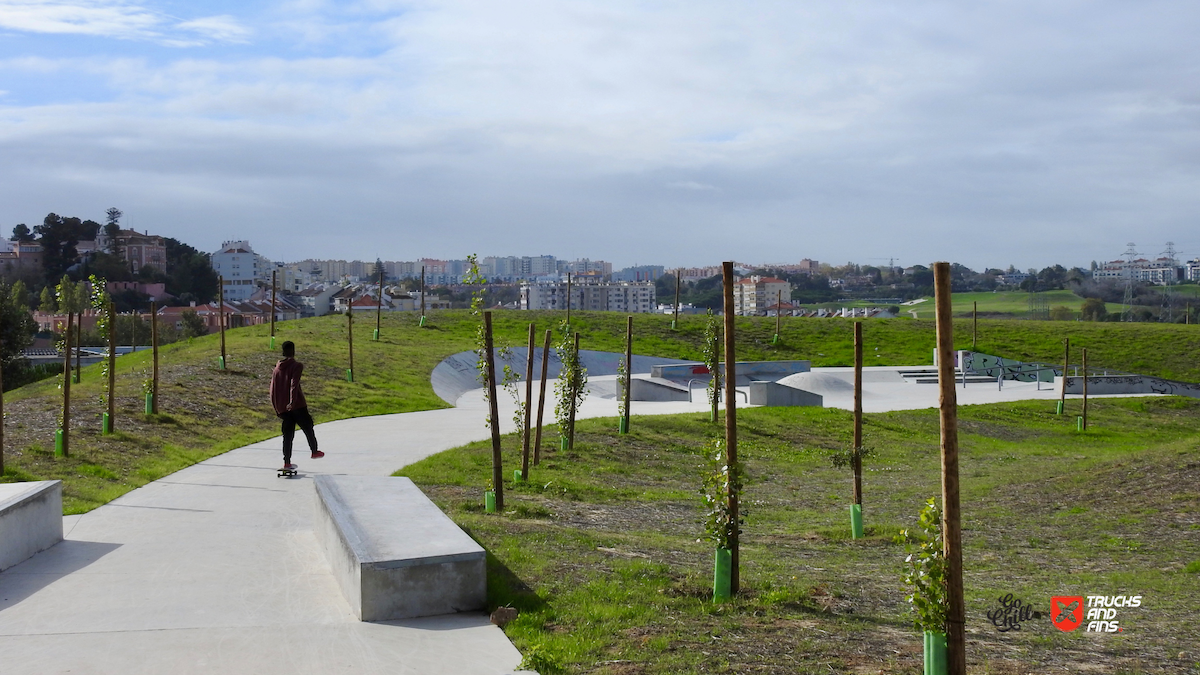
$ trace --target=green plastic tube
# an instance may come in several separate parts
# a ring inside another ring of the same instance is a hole
[[[629,430],[628,425],[628,420],[625,417],[619,418],[619,434],[628,434]]]
[[[568,449],[568,439],[565,435],[560,438],[560,450],[565,453]]]
[[[112,434],[112,421],[108,413],[106,412],[102,414],[102,434],[107,435]]]
[[[1077,431],[1083,432],[1083,417],[1078,415],[1077,420]]]
[[[863,524],[860,504],[853,504],[850,506],[850,510],[852,533],[852,539],[858,539],[863,538]]]
[[[714,577],[713,594],[714,602],[720,602],[728,600],[731,596],[731,553],[730,549],[717,548],[715,552],[714,565]]]
[[[153,393],[145,393],[145,414],[149,415],[152,414],[153,408]]]
[[[270,349],[274,350],[275,348],[275,336],[270,336]]]
[[[373,340],[378,341],[379,339],[379,330],[374,328],[373,333]]]
[[[925,675],[947,675],[947,643],[945,634],[932,631],[925,631],[925,639],[928,646],[925,662]]]
[[[421,315],[419,325],[420,327],[424,327],[426,324],[426,317]]]
[[[496,496],[494,491],[490,490],[485,491],[485,511],[488,513],[496,513]]]
[[[352,369],[347,369],[346,372],[347,381],[350,382],[354,382],[354,378]]]
[[[522,472],[518,469],[513,471],[513,481],[518,483],[523,481]]]
[[[1063,401],[1057,401],[1056,410],[1056,414],[1062,415],[1064,411]]]
[[[63,454],[63,430],[58,428],[55,432],[55,455],[61,457]]]

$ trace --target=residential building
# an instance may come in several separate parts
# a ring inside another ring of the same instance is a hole
[[[1187,268],[1179,266],[1175,259],[1167,257],[1161,257],[1154,260],[1140,258],[1132,261],[1116,260],[1101,264],[1092,273],[1093,280],[1114,280],[1123,281],[1131,277],[1135,280],[1157,285],[1165,285],[1174,283],[1185,278]]]
[[[572,309],[591,311],[612,311],[628,313],[652,313],[657,310],[654,282],[607,282],[595,277],[583,277],[580,283],[573,283],[569,300]],[[566,281],[541,281],[522,284],[520,306],[524,310],[566,310],[568,303]]]
[[[43,251],[42,246],[35,242],[23,242],[0,239],[0,274],[9,277],[26,272],[42,273]]]
[[[167,258],[165,239],[160,236],[141,233],[131,229],[119,229],[115,239],[115,244],[119,253],[130,265],[131,271],[136,274],[143,266],[151,266],[161,272],[166,272]],[[113,244],[101,229],[94,244],[93,250],[111,250]],[[89,252],[77,245],[77,251],[82,255]]]
[[[612,281],[652,281],[665,274],[665,268],[660,265],[642,265],[625,268],[612,274]]]
[[[710,266],[706,267],[682,268],[668,271],[671,275],[679,272],[682,281],[696,281],[722,275],[723,271],[721,267],[717,266]]]
[[[228,301],[239,302],[247,300],[254,294],[259,284],[269,286],[272,266],[270,261],[254,252],[249,241],[224,241],[221,249],[211,255],[211,263],[214,270],[222,278],[224,299]]]
[[[612,264],[604,261],[595,261],[586,258],[573,261],[558,261],[556,270],[560,273],[587,274],[595,274],[607,276],[612,274]]]
[[[749,316],[763,315],[768,307],[782,301],[791,301],[791,288],[788,282],[776,278],[753,275],[734,282],[734,311],[736,315]]]

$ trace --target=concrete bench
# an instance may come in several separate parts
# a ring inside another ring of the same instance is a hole
[[[63,540],[62,491],[61,480],[0,484],[0,571],[10,568]]]
[[[486,601],[486,561],[484,549],[435,506],[407,477],[325,476],[315,477],[316,507],[315,531],[345,596],[361,621],[382,621],[484,609]]]

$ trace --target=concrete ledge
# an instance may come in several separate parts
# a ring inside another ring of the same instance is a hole
[[[1200,384],[1189,383],[1139,375],[1089,375],[1087,379],[1089,395],[1129,394],[1155,394],[1184,396],[1200,398]],[[1056,377],[1056,389],[1061,393],[1065,389],[1065,393],[1078,395],[1083,393],[1083,377],[1079,376]]]
[[[672,381],[659,378],[635,378],[630,381],[630,395],[633,401],[689,401],[689,393],[687,387]]]
[[[10,568],[63,540],[62,489],[60,480],[0,484],[0,571]]]
[[[751,381],[776,381],[791,374],[811,371],[811,360],[793,360],[791,361],[761,361],[736,363],[736,372],[740,385]],[[710,375],[708,368],[702,363],[675,363],[655,365],[651,368],[651,376],[685,382],[691,379],[708,379]],[[724,363],[720,367],[724,373]]]
[[[441,511],[406,477],[315,476],[316,509],[315,532],[347,600],[361,621],[380,621],[484,609],[486,601],[486,559],[484,550]]]
[[[804,406],[823,407],[823,399],[821,395],[789,386],[773,382],[752,382],[749,386],[748,403],[754,405],[782,407],[787,406]]]

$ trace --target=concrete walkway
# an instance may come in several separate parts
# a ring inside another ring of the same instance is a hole
[[[357,621],[343,598],[313,534],[313,474],[385,475],[431,454],[488,436],[481,390],[464,393],[453,409],[345,420],[319,425],[316,432],[327,457],[316,462],[299,453],[300,479],[277,479],[274,469],[281,464],[280,438],[234,450],[149,484],[87,514],[64,518],[66,541],[0,574],[0,673],[7,675],[63,673],[114,674],[253,673],[257,674],[388,673],[502,674],[514,671],[521,658],[516,649],[483,613],[369,624]],[[867,407],[874,410],[936,406],[936,386],[900,383],[878,388]],[[970,385],[961,403],[1054,397],[1045,390],[1007,384],[1001,393],[992,385]],[[701,388],[694,402],[633,402],[634,415],[661,414],[707,410]],[[579,417],[616,416],[616,401],[611,397],[590,396]],[[509,430],[513,404],[502,392],[500,418]],[[596,391],[614,391],[610,378],[595,378]],[[840,392],[828,391],[827,407],[844,404]],[[552,419],[553,402],[548,402],[546,418]]]

